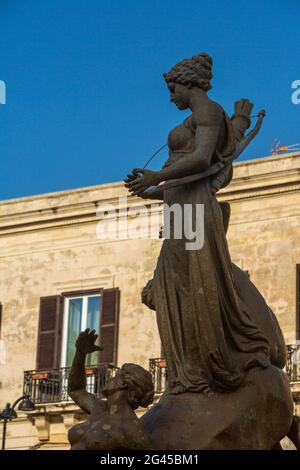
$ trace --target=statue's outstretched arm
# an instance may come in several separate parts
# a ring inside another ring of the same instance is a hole
[[[76,341],[76,349],[71,368],[68,381],[68,393],[74,402],[85,412],[90,413],[96,402],[97,398],[86,390],[86,381],[85,366],[86,354],[101,350],[102,348],[94,344],[97,338],[94,330],[87,329],[83,332],[81,332]]]

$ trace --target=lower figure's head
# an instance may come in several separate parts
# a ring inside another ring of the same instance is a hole
[[[115,376],[108,381],[106,388],[102,392],[104,396],[108,397],[118,391],[121,391],[126,394],[127,400],[132,409],[138,408],[139,406],[146,407],[153,402],[154,394],[154,388],[151,374],[141,366],[134,364],[126,363],[118,370]]]

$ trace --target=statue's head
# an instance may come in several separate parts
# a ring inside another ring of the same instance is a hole
[[[212,78],[212,59],[206,52],[192,57],[189,59],[185,59],[178,63],[168,72],[163,74],[171,94],[171,101],[173,101],[180,110],[188,108],[188,103],[189,93],[192,88],[198,88],[206,92],[212,88],[210,82]]]
[[[108,397],[117,392],[123,392],[126,396],[128,402],[132,409],[138,408],[139,406],[146,407],[153,402],[154,394],[154,388],[151,373],[140,366],[135,364],[126,363],[118,370],[115,376],[108,381],[106,388],[102,392],[104,396]]]

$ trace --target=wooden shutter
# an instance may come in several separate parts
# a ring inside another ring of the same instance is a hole
[[[297,264],[296,267],[296,339],[299,340],[300,340],[300,264]]]
[[[104,349],[100,354],[100,362],[116,365],[117,359],[118,328],[119,318],[119,299],[120,297],[118,288],[114,288],[110,289],[104,289],[101,306],[100,319],[100,334],[101,344]]]
[[[63,299],[60,295],[56,296],[41,297],[40,303],[38,335],[37,352],[37,362],[36,366],[37,370],[58,368],[60,364],[61,336],[62,331],[63,303]]]

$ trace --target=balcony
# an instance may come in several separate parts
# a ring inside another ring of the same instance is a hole
[[[287,345],[287,351],[288,355],[286,367],[286,372],[288,376],[289,380],[292,384],[295,383],[299,382],[300,384],[300,344],[289,344],[291,345]]]
[[[154,388],[155,394],[161,394],[165,391],[167,384],[168,375],[167,374],[167,369],[166,360],[163,358],[154,358],[149,360],[149,370],[152,375],[153,382],[154,384]]]
[[[67,390],[70,367],[66,368],[63,368],[47,370],[32,370],[24,372],[24,378],[23,391],[24,395],[28,395],[34,404],[47,404],[63,402],[72,402]],[[108,364],[100,364],[102,365],[88,366],[85,369],[87,386],[86,387],[87,391],[95,395],[100,394],[109,379],[114,376],[116,371],[118,368]]]
[[[34,370],[24,372],[24,380],[23,393],[29,396],[32,401],[36,404],[47,404],[63,402],[73,402],[68,394],[67,389],[68,379],[70,368],[60,368],[58,369],[46,370],[42,371]],[[108,364],[101,364],[93,366],[87,366],[85,370],[87,382],[87,391],[95,395],[100,394],[109,379],[114,376],[118,368]],[[166,361],[164,358],[153,358],[149,360],[149,369],[152,375],[154,386],[155,394],[159,395],[163,393],[167,386],[168,375]],[[287,345],[288,356],[286,370],[289,380],[293,384],[300,384],[300,344],[296,345]]]

